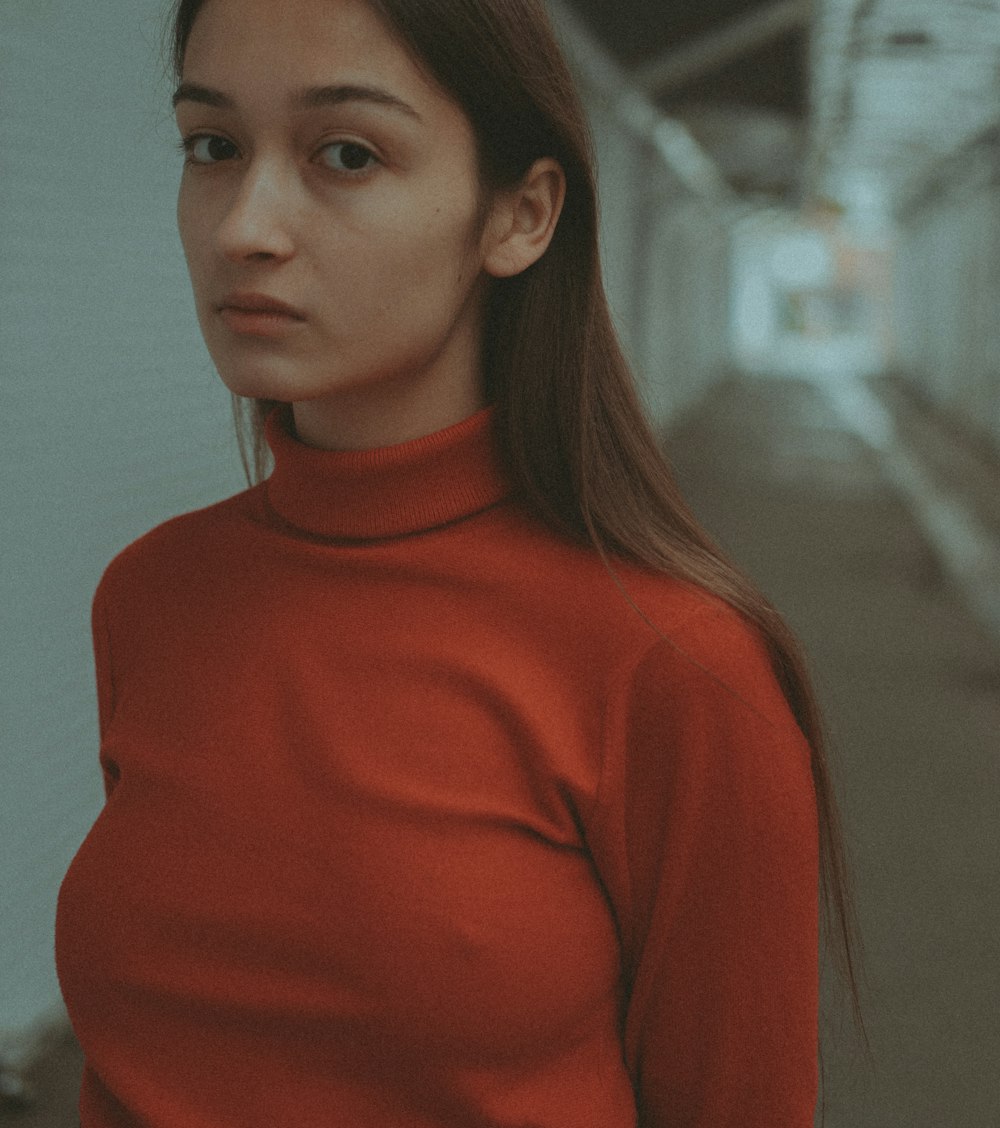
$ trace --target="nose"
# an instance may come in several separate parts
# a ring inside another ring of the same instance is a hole
[[[274,164],[262,162],[251,165],[239,183],[236,193],[216,232],[218,250],[231,261],[243,261],[249,258],[290,258],[295,252],[290,228],[293,189],[288,180]]]

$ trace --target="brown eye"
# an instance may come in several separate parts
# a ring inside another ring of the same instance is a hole
[[[353,174],[364,172],[377,162],[377,158],[367,147],[355,142],[338,142],[325,146],[322,150],[324,154],[332,154],[325,162],[337,171]]]
[[[236,149],[232,142],[220,136],[203,134],[185,138],[181,146],[187,154],[189,163],[207,165],[230,159],[235,155]]]

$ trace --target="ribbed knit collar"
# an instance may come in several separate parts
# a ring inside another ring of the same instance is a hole
[[[488,407],[444,430],[398,445],[362,451],[331,451],[309,446],[295,436],[291,407],[278,403],[265,420],[265,438],[274,458],[274,469],[264,485],[269,506],[283,521],[310,534],[338,539],[359,540],[392,538],[423,531],[478,513],[503,499],[510,491],[496,451],[493,429],[494,408]]]

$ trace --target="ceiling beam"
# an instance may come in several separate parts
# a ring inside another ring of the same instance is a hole
[[[634,69],[630,75],[650,97],[654,97],[688,82],[781,36],[809,25],[813,14],[813,0],[776,0],[676,50],[671,49]]]

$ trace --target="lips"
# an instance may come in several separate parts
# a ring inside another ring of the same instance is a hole
[[[225,298],[218,307],[220,312],[227,309],[248,313],[281,315],[300,320],[305,320],[305,314],[286,303],[269,295],[258,293],[241,293],[232,294]]]

